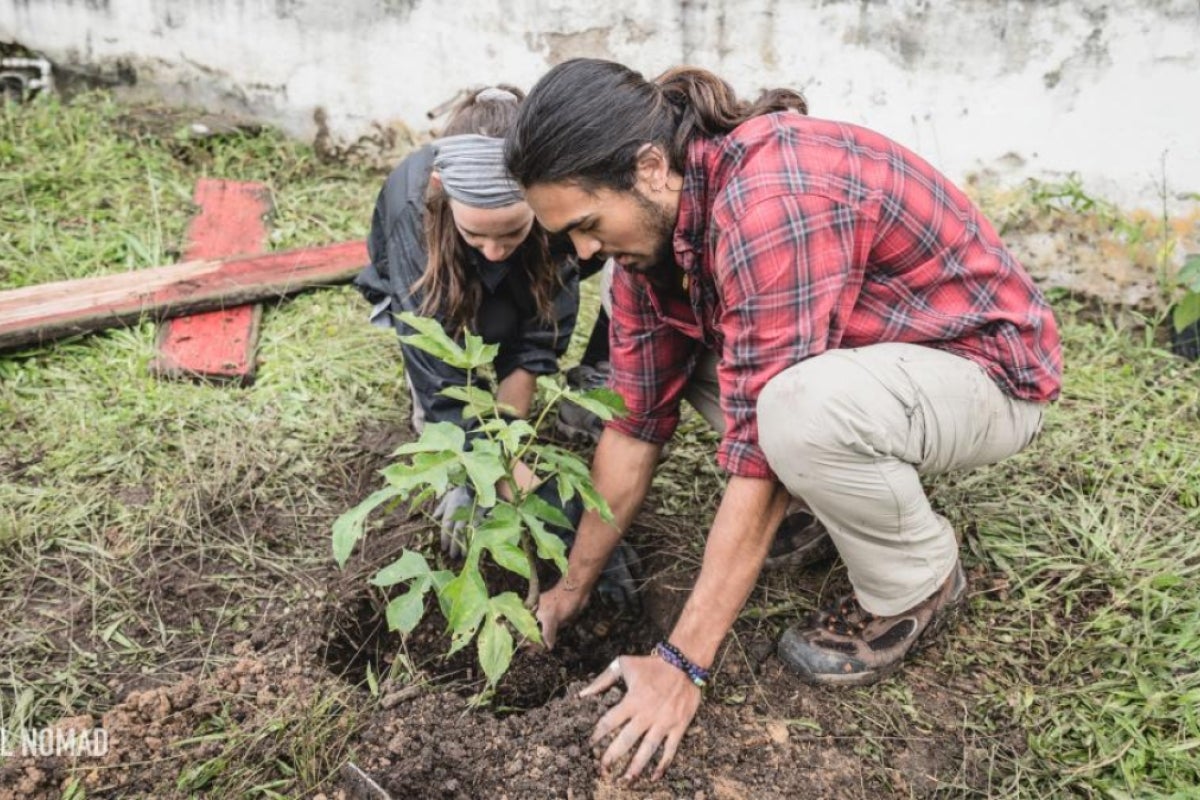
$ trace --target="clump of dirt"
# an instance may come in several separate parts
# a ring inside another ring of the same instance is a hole
[[[132,692],[97,719],[87,715],[58,723],[77,731],[101,728],[107,733],[107,752],[69,757],[16,754],[0,766],[0,800],[63,796],[74,783],[90,797],[152,797],[187,796],[203,791],[216,796],[235,796],[254,785],[293,784],[296,770],[335,772],[355,727],[352,692],[308,661],[285,652],[257,655],[248,641],[235,646],[238,660],[206,677],[186,676],[173,684]],[[318,744],[321,750],[304,751],[306,741]]]

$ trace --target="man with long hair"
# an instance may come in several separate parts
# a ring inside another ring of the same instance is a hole
[[[1027,447],[1041,426],[1044,408],[1060,392],[1061,356],[1056,324],[1044,297],[969,199],[923,159],[878,133],[857,126],[808,117],[804,99],[792,90],[771,90],[754,103],[742,102],[722,79],[701,69],[679,68],[650,81],[618,63],[580,58],[551,69],[532,90],[507,141],[507,163],[543,228],[570,236],[580,257],[615,258],[611,329],[612,386],[623,395],[630,415],[608,424],[597,447],[591,476],[617,517],[615,528],[589,512],[579,527],[565,578],[542,596],[537,613],[546,642],[584,606],[589,588],[646,496],[660,450],[678,425],[681,399],[687,396],[723,434],[716,458],[730,477],[709,532],[699,579],[670,635],[648,656],[621,656],[585,691],[596,693],[624,680],[627,695],[596,724],[595,742],[613,734],[601,767],[631,754],[625,777],[637,777],[661,748],[654,776],[663,775],[698,707],[712,662],[757,579],[792,497],[804,502],[827,532],[845,564],[854,593],[785,632],[777,650],[782,661],[808,682],[836,686],[870,684],[895,669],[916,645],[946,623],[965,601],[966,581],[951,524],[931,508],[919,476],[995,462]]]

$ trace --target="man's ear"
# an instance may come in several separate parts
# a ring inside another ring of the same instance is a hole
[[[647,143],[638,150],[636,165],[638,186],[650,192],[660,192],[665,188],[670,171],[669,161],[660,145],[652,143]]]

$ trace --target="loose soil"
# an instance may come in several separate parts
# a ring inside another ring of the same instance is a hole
[[[240,633],[198,611],[221,606],[236,566],[165,549],[147,587],[165,620],[197,620],[195,639],[175,643],[172,660],[133,671],[110,663],[108,709],[58,723],[66,729],[106,729],[110,748],[103,758],[10,758],[0,766],[0,800],[61,797],[76,781],[90,797],[240,797],[256,785],[287,795],[301,785],[331,798],[382,797],[363,774],[393,797],[621,798],[921,797],[987,785],[989,748],[957,727],[980,693],[974,676],[943,667],[941,656],[954,637],[934,645],[889,682],[857,693],[809,688],[787,673],[773,654],[777,634],[822,600],[846,589],[844,574],[837,565],[766,574],[718,660],[716,681],[664,782],[624,787],[601,775],[588,744],[591,727],[621,693],[581,700],[576,693],[618,653],[646,653],[678,615],[699,567],[705,517],[642,515],[629,536],[642,557],[642,614],[623,618],[597,600],[552,653],[524,649],[488,703],[475,703],[484,685],[467,652],[445,660],[448,641],[433,616],[406,640],[387,631],[381,616],[387,597],[368,587],[367,578],[409,545],[432,544],[434,532],[425,519],[391,515],[344,572],[325,561],[331,518],[287,518],[267,509],[246,509],[232,516],[280,548],[307,553],[309,567],[290,579],[303,590],[288,602],[279,602],[250,570],[244,575],[247,594],[263,591],[257,617]],[[376,486],[376,472],[401,438],[392,432],[367,431],[324,488],[336,496],[330,507],[347,508]],[[990,590],[991,579],[978,568],[972,580],[977,589]],[[69,625],[55,636],[69,648]],[[320,754],[304,751],[321,742]]]

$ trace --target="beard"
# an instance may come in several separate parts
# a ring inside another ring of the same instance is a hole
[[[639,211],[637,223],[640,231],[652,244],[648,263],[631,265],[625,268],[632,272],[640,274],[656,274],[672,270],[675,264],[674,243],[674,235],[675,221],[671,215],[647,197],[636,186],[631,189]]]

